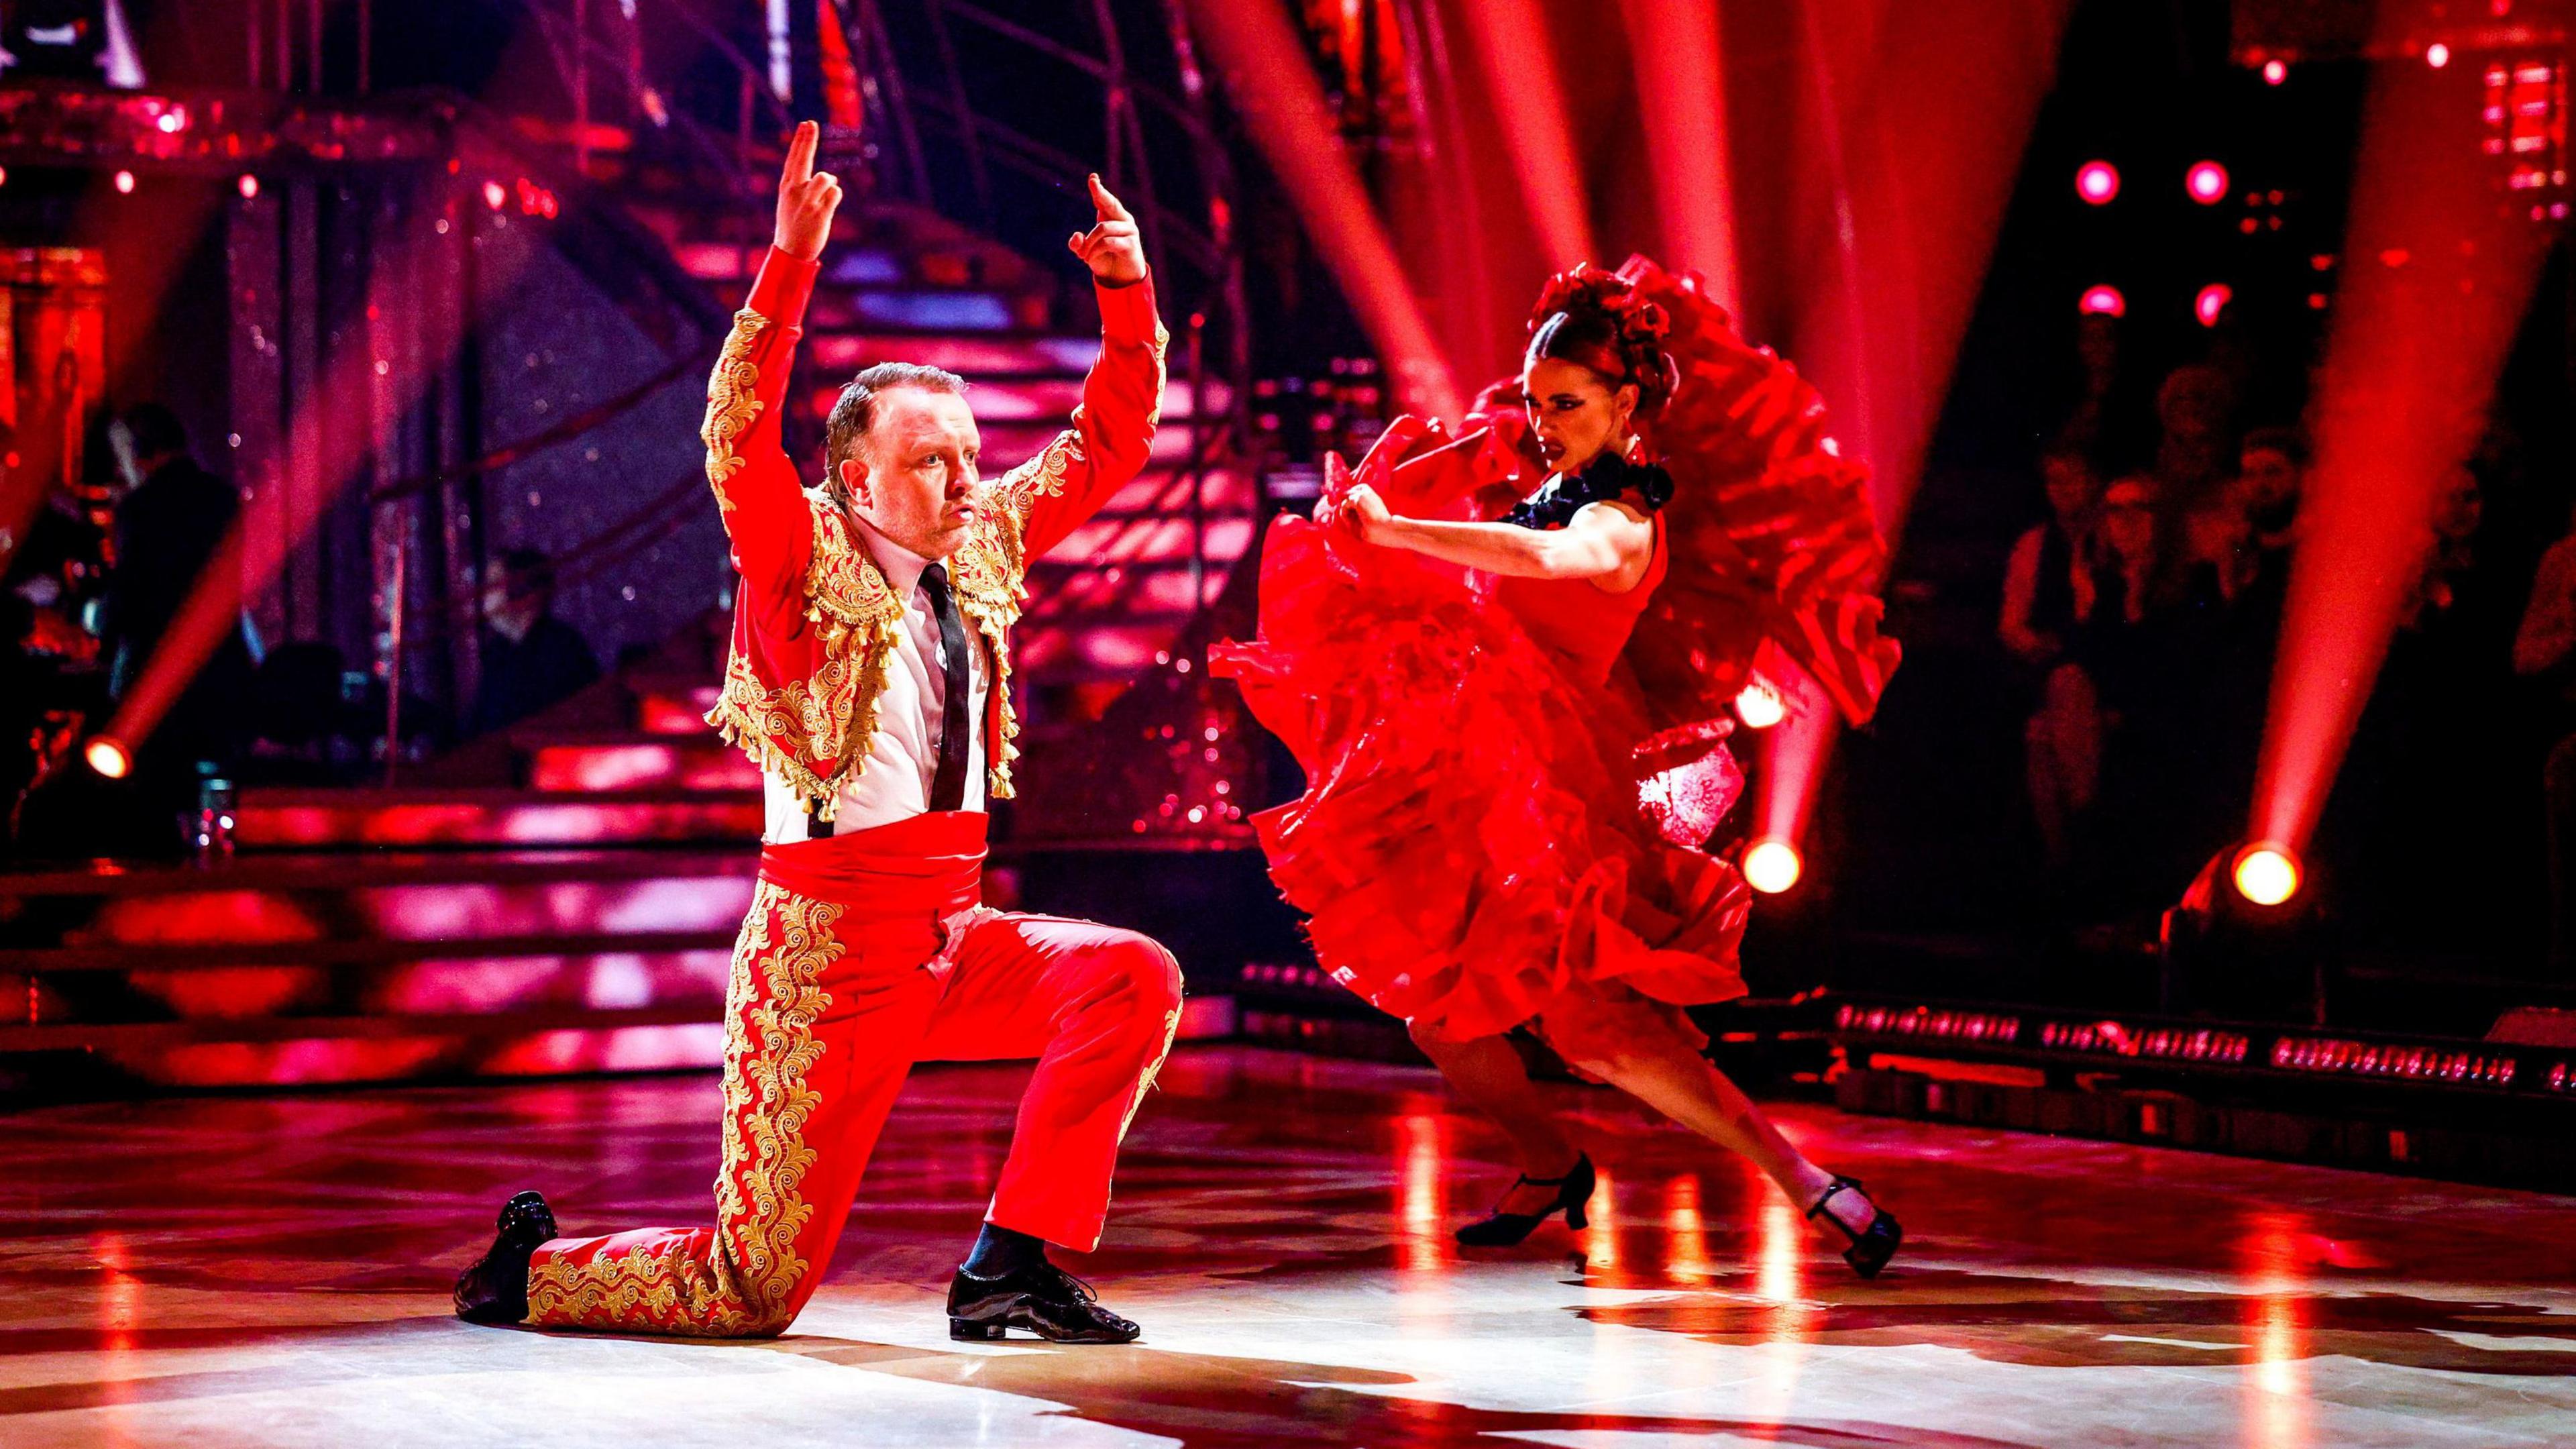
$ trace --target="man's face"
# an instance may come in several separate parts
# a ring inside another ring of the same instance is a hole
[[[132,433],[122,420],[109,424],[108,435],[119,478],[127,490],[138,488],[146,476],[145,461],[138,454]]]
[[[856,455],[841,462],[841,477],[859,517],[897,546],[934,561],[947,558],[963,544],[979,510],[987,506],[979,484],[980,435],[968,403],[958,395],[917,387],[897,387],[878,395],[870,430]]]
[[[2245,505],[2250,511],[2275,511],[2294,506],[2301,490],[2298,464],[2289,454],[2273,447],[2250,447],[2241,452],[2240,477]]]

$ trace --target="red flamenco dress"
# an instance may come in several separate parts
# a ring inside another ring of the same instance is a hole
[[[1736,955],[1751,897],[1734,864],[1701,848],[1741,791],[1742,777],[1724,746],[1728,706],[1765,650],[1798,661],[1853,718],[1865,717],[1897,651],[1876,633],[1879,548],[1858,469],[1835,456],[1814,390],[1771,353],[1746,346],[1696,283],[1634,258],[1618,275],[1667,312],[1680,383],[1652,437],[1676,490],[1654,517],[1654,556],[1636,588],[1614,595],[1588,582],[1493,578],[1286,516],[1265,539],[1257,639],[1218,647],[1211,660],[1301,763],[1309,783],[1298,800],[1255,816],[1278,888],[1304,913],[1317,957],[1337,980],[1382,1009],[1444,1039],[1471,1039],[1535,1021],[1544,1030],[1618,1031],[1646,1011],[1693,1032],[1676,1008],[1743,995]],[[1436,424],[1400,418],[1353,475],[1328,463],[1328,494],[1366,481],[1401,515],[1461,519],[1499,518],[1541,476],[1517,410],[1472,416],[1455,442]]]

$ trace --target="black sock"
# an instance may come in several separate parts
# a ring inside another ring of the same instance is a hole
[[[980,1277],[998,1277],[1045,1262],[1043,1239],[985,1222],[964,1266],[965,1270]]]

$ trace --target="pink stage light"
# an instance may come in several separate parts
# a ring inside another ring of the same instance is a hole
[[[508,189],[499,181],[486,181],[481,188],[481,194],[488,208],[496,212],[502,210],[508,200]]]
[[[2194,300],[2194,314],[2203,327],[2216,327],[2233,297],[2232,288],[2226,283],[2212,283],[2200,289]]]
[[[2450,47],[2441,42],[2434,42],[2425,50],[2425,61],[2432,68],[2439,69],[2447,66],[2451,57]]]
[[[2301,873],[2296,860],[2286,847],[2260,843],[2241,851],[2234,863],[2231,878],[2239,893],[2254,904],[2269,907],[2285,903],[2297,892],[2301,883]]]
[[[2224,166],[2214,160],[2203,160],[2192,165],[2186,173],[2186,190],[2193,200],[2204,205],[2215,205],[2228,194],[2230,183],[2229,173]]]
[[[112,736],[102,735],[91,740],[84,749],[84,761],[99,775],[110,780],[122,779],[129,773],[131,766],[130,753],[124,744]]]
[[[1597,257],[1588,218],[1589,212],[1553,48],[1546,40],[1546,20],[1535,0],[1473,0],[1464,7],[1464,20],[1497,111],[1532,224],[1550,255],[1545,259],[1551,272]]]
[[[1739,718],[1748,729],[1767,730],[1781,723],[1787,717],[1787,711],[1779,693],[1767,683],[1757,679],[1746,684],[1735,699],[1734,708]]]
[[[1741,306],[1724,75],[1720,52],[1719,7],[1704,0],[1625,0],[1623,12],[1639,95],[1657,97],[1659,103],[1640,107],[1667,265],[1700,272],[1719,304],[1734,312]]]
[[[2289,67],[2280,59],[2273,59],[2266,62],[2261,70],[2265,83],[2278,87],[2286,81]]]
[[[2383,263],[2346,269],[2330,313],[2333,318],[2313,400],[2314,462],[2301,513],[2301,544],[2292,566],[2248,837],[2295,853],[2309,841],[2409,596],[2417,588],[2447,482],[2476,446],[2493,388],[2556,233],[2494,203],[2497,173],[2482,163],[2482,118],[2474,107],[2456,106],[2451,80],[2406,64],[2378,68],[2367,105],[2343,252]]]
[[[1781,894],[1795,887],[1803,873],[1803,862],[1797,850],[1784,839],[1766,839],[1754,843],[1745,853],[1742,869],[1747,882],[1754,889],[1766,894]]]
[[[113,183],[116,190],[121,194],[131,194],[136,188],[136,178],[130,170],[119,170],[114,174]]]
[[[2126,305],[2124,295],[2114,286],[2103,284],[2088,288],[2079,298],[2079,314],[2084,315],[2105,315],[2117,318],[2125,315]]]
[[[255,199],[260,194],[260,183],[255,175],[245,173],[238,178],[237,187],[240,196],[245,200]]]
[[[1251,135],[1294,202],[1302,223],[1391,370],[1399,407],[1447,419],[1461,416],[1464,402],[1449,361],[1440,348],[1389,236],[1332,122],[1323,91],[1296,33],[1279,7],[1228,0],[1190,0],[1189,9]]]
[[[2079,167],[2076,176],[2076,189],[2080,197],[2089,204],[2097,206],[2105,205],[2115,199],[2120,189],[2120,177],[2116,167],[2107,161],[2092,160]]]

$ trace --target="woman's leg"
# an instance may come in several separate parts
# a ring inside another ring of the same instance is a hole
[[[1574,1066],[1617,1087],[1683,1125],[1755,1163],[1803,1212],[1813,1206],[1832,1183],[1834,1175],[1805,1158],[1735,1084],[1715,1069],[1674,1026],[1663,1008],[1633,997],[1615,1001],[1607,993],[1581,992],[1554,1001],[1540,1023],[1541,1034]],[[1876,1208],[1859,1192],[1834,1194],[1826,1210],[1855,1233],[1867,1228]]]
[[[1524,1174],[1532,1178],[1557,1178],[1572,1169],[1579,1155],[1555,1125],[1554,1116],[1533,1085],[1518,1051],[1500,1034],[1452,1042],[1415,1029],[1413,1039],[1463,1097],[1496,1121],[1512,1142]],[[1554,1189],[1517,1185],[1499,1206],[1507,1212],[1538,1212],[1553,1201]]]

